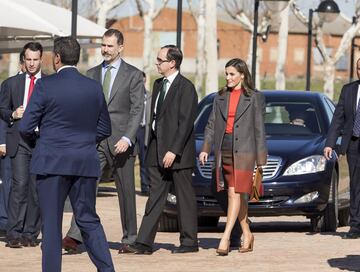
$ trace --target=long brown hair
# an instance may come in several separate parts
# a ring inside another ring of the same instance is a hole
[[[230,66],[235,68],[239,73],[244,75],[244,79],[242,83],[244,91],[245,96],[251,96],[254,91],[254,86],[251,74],[250,73],[246,63],[241,59],[239,58],[233,58],[226,63],[225,68],[230,67]],[[219,92],[220,95],[226,92],[229,88],[225,85]]]

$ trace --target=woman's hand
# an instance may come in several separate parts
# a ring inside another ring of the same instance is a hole
[[[202,166],[203,165],[204,165],[208,158],[208,153],[206,152],[201,152],[199,155],[199,160]]]

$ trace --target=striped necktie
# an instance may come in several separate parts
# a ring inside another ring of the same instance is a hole
[[[354,124],[353,129],[353,136],[360,137],[360,101],[358,101],[358,104],[356,112]]]
[[[108,102],[109,98],[110,89],[111,77],[111,68],[112,70],[113,66],[109,65],[106,70],[103,82],[103,90],[106,101]]]

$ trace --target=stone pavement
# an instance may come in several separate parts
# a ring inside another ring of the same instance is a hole
[[[283,217],[251,218],[255,237],[254,252],[245,254],[241,254],[234,250],[226,257],[217,257],[215,251],[224,226],[224,218],[218,228],[201,230],[199,234],[200,248],[199,253],[179,255],[174,255],[170,252],[173,247],[178,245],[178,233],[158,233],[155,246],[156,252],[151,256],[131,255],[118,255],[117,250],[120,244],[121,232],[119,209],[116,195],[112,192],[100,193],[97,202],[97,209],[103,224],[109,242],[114,263],[117,271],[165,272],[186,271],[259,271],[263,272],[282,271],[314,271],[318,272],[337,271],[360,271],[360,240],[341,240],[340,234],[347,231],[348,227],[339,228],[337,233],[315,234],[309,232],[310,227],[309,221],[302,217]],[[39,247],[35,248],[12,249],[6,248],[2,237],[0,244],[0,272],[33,272],[41,271],[41,252]],[[63,272],[89,272],[96,271],[87,254],[85,252],[75,255],[63,255]],[[143,214],[146,197],[137,196],[138,220],[139,226]],[[63,230],[67,230],[70,223],[71,213],[67,212],[64,216]]]

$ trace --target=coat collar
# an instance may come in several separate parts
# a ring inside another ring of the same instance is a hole
[[[356,83],[352,85],[351,92],[351,101],[353,101],[352,103],[352,107],[353,117],[355,118],[357,107],[356,109],[357,99],[357,95],[359,87],[360,81],[360,80],[355,81],[357,82],[353,82]]]
[[[238,104],[236,113],[234,122],[236,122],[244,113],[248,108],[250,105],[251,101],[251,97],[246,96],[242,93],[240,97],[240,99],[239,104]]]
[[[242,93],[240,97],[240,101],[237,107],[236,113],[234,122],[235,121],[236,121],[240,118],[250,105],[251,101],[251,97],[246,96]],[[218,103],[220,110],[220,111],[223,116],[224,120],[227,120],[228,116],[228,111],[230,96],[230,91],[226,91],[226,94],[218,98]]]

